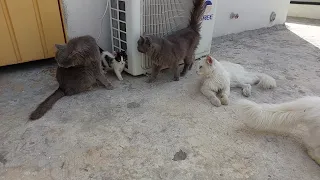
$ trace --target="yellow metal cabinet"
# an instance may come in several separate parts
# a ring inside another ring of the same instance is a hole
[[[58,0],[0,0],[0,66],[25,62],[47,58],[54,57],[55,49],[54,44],[59,43],[65,43],[65,39],[63,25]]]

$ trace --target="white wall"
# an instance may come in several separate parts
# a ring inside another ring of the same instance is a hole
[[[247,30],[251,30],[265,27],[269,27],[278,24],[283,24],[286,20],[290,0],[218,0],[215,24],[213,35],[213,37],[216,37],[232,33],[236,33],[241,32]],[[274,22],[270,23],[269,18],[272,11],[276,12],[276,18]],[[232,12],[240,14],[238,19],[230,19],[230,15]]]
[[[97,41],[99,35],[101,24],[101,20],[107,4],[107,0],[63,0],[63,6],[64,12],[68,38],[71,38],[76,36],[89,35],[93,36]],[[100,39],[98,43],[101,48],[105,50],[111,50],[111,42],[109,14],[109,10],[103,20],[103,24],[102,31]]]
[[[257,28],[268,27],[277,24],[283,24],[286,19],[290,0],[217,0],[217,8],[215,25],[213,33],[213,37],[216,37],[232,33],[236,33],[248,30],[259,29]],[[69,38],[88,34],[98,39],[101,23],[101,19],[106,7],[107,0],[63,0],[65,15],[67,26],[67,33]],[[102,33],[98,43],[101,48],[105,50],[111,50],[111,37],[109,17],[109,13],[108,11],[103,21]],[[269,22],[269,18],[272,11],[276,12],[277,15],[276,20],[272,23]],[[230,13],[239,13],[239,19],[230,19]]]

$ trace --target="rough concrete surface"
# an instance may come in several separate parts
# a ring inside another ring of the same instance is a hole
[[[237,99],[243,98],[238,88],[231,91],[231,105],[215,108],[199,91],[199,78],[195,72],[195,68],[185,77],[178,82],[173,82],[171,73],[162,73],[155,84],[145,84],[146,76],[134,77],[124,74],[124,82],[117,81],[114,75],[110,75],[116,89],[111,91],[101,88],[71,97],[65,97],[58,101],[44,117],[34,122],[27,121],[30,112],[58,87],[54,77],[56,64],[52,61],[39,61],[33,63],[4,67],[0,71],[0,179],[9,180],[127,180],[135,179],[152,180],[164,179],[169,180],[229,180],[233,179],[272,180],[313,180],[320,179],[320,167],[307,156],[305,148],[301,145],[299,136],[284,136],[255,132],[245,127],[235,114],[234,103]],[[248,69],[267,73],[276,78],[278,85],[277,89],[264,91],[254,87],[252,95],[249,99],[258,102],[278,103],[307,95],[320,95],[320,38],[319,29],[320,21],[289,18],[288,27],[291,31],[282,26],[246,32],[215,39],[211,51],[218,60],[227,60],[241,64]],[[186,153],[177,161],[173,160],[180,151]]]

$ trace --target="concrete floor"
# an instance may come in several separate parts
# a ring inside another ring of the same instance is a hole
[[[217,108],[212,106],[207,99],[200,94],[198,78],[194,70],[178,82],[171,82],[172,75],[161,74],[158,81],[152,85],[145,83],[146,77],[132,77],[124,74],[124,81],[120,82],[112,75],[112,80],[117,89],[110,91],[100,88],[91,92],[61,99],[55,105],[42,119],[34,122],[27,122],[28,115],[43,100],[58,87],[54,78],[55,64],[51,61],[41,61],[14,66],[0,68],[0,179],[7,180],[89,180],[127,180],[131,179],[152,180],[162,179],[171,180],[229,180],[233,179],[304,180],[313,180],[320,179],[320,167],[307,156],[298,136],[281,136],[253,132],[237,119],[232,106],[236,99],[243,98],[238,89],[232,90],[230,105]],[[283,26],[279,26],[268,29],[262,29],[214,39],[212,49],[213,55],[218,59],[240,63],[248,69],[268,73],[276,78],[278,86],[275,90],[264,91],[254,88],[251,99],[257,102],[277,103],[308,95],[320,95],[320,21],[289,18],[288,29]],[[175,154],[181,150],[186,153],[186,160],[174,161],[180,157]]]

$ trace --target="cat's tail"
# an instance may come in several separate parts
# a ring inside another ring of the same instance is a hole
[[[276,82],[274,78],[266,74],[262,73],[258,73],[255,75],[257,75],[259,79],[258,86],[259,87],[263,89],[271,89],[276,87]]]
[[[189,26],[192,29],[196,32],[200,33],[202,21],[203,16],[205,8],[205,0],[193,0],[193,8],[190,15]]]
[[[64,93],[59,87],[54,93],[47,98],[38,106],[36,110],[32,112],[29,118],[31,120],[36,120],[42,117],[47,111],[51,109],[54,104],[60,99],[66,95]]]
[[[244,122],[247,126],[257,130],[274,131],[282,132],[280,131],[287,130],[299,124],[312,125],[315,123],[319,123],[320,115],[320,97],[304,97],[291,102],[287,102],[279,104],[258,104],[254,102],[247,100],[243,99],[237,102],[237,111],[239,116]]]

